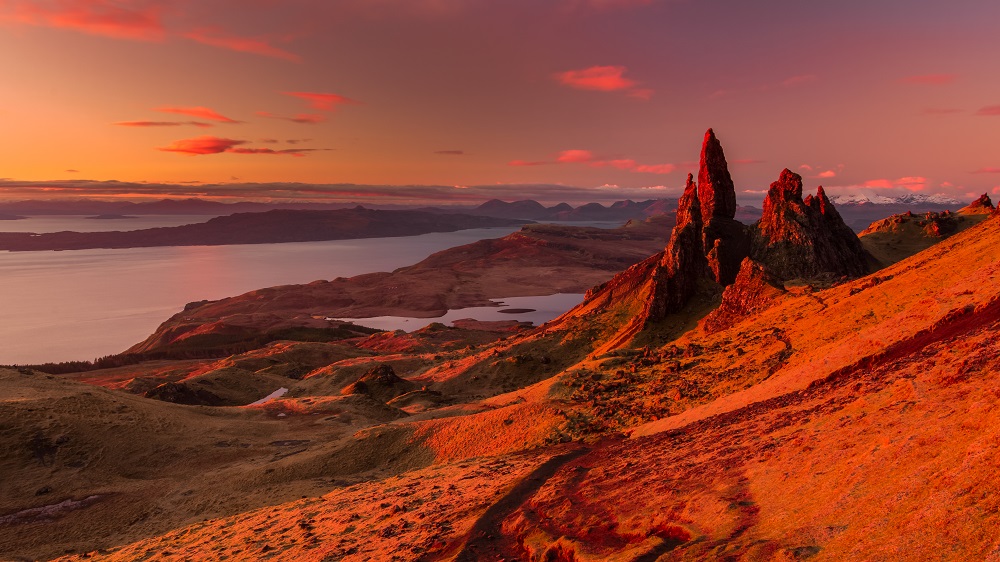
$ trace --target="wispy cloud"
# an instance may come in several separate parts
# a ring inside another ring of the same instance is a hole
[[[191,117],[224,123],[234,124],[240,122],[225,116],[209,108],[200,106],[188,107],[162,106],[154,109],[155,111],[185,115]]]
[[[564,150],[557,156],[557,162],[562,163],[576,163],[589,162],[595,159],[592,152],[587,150]]]
[[[621,158],[599,158],[591,150],[575,149],[560,151],[553,160],[544,161],[516,160],[509,162],[508,166],[531,166],[577,164],[585,164],[591,167],[599,168],[610,167],[621,170],[625,170],[637,173],[667,174],[676,170],[677,166],[671,163],[657,164],[639,164],[635,159]]]
[[[308,153],[327,149],[305,148],[281,149],[277,150],[269,148],[243,147],[249,141],[209,136],[203,136],[175,141],[168,146],[159,148],[158,150],[183,154],[194,156],[224,153],[247,154],[287,155],[301,157]]]
[[[339,105],[362,105],[362,102],[341,95],[330,93],[302,92],[282,92],[286,95],[295,97],[306,101],[312,108],[324,111],[335,111]]]
[[[624,66],[594,66],[588,68],[557,73],[555,77],[561,84],[578,89],[604,91],[615,91],[627,89],[634,86],[638,83],[623,76],[628,69]]]
[[[191,155],[200,155],[215,154],[225,152],[239,145],[245,144],[248,141],[208,136],[202,136],[189,139],[184,139],[175,141],[168,146],[159,148],[161,151],[181,153]]]
[[[204,128],[212,127],[212,124],[198,121],[188,121],[184,122],[178,121],[123,121],[114,123],[113,125],[129,127],[163,127],[186,126],[194,126]]]
[[[977,174],[1000,174],[1000,167],[985,167],[978,169],[971,172]]]
[[[182,37],[210,46],[234,51],[259,55],[294,62],[301,62],[301,57],[296,54],[272,45],[265,39],[244,37],[231,34],[219,28],[211,28],[200,28],[184,33]]]
[[[916,176],[909,176],[893,180],[889,179],[875,179],[864,181],[859,187],[877,189],[891,189],[900,188],[911,191],[921,191],[925,189],[929,181],[928,178]]]
[[[626,66],[594,66],[586,68],[555,73],[554,78],[562,85],[576,89],[607,92],[626,91],[627,95],[638,99],[647,100],[651,99],[654,91],[648,88],[635,88],[639,83],[623,76],[628,71]]]
[[[147,41],[161,41],[167,36],[161,17],[162,9],[155,2],[143,1],[123,2],[112,0],[65,0],[54,2],[46,2],[34,0],[9,0],[0,3],[0,20],[7,23],[68,29],[90,34],[114,38]]]
[[[638,165],[631,170],[638,173],[665,174],[669,174],[676,170],[676,165],[667,163],[669,164],[642,165]]]
[[[915,75],[904,77],[899,80],[902,83],[924,85],[943,85],[953,83],[958,76],[954,74],[926,74],[924,75]]]
[[[979,109],[976,113],[976,115],[981,116],[1000,116],[1000,105],[995,105],[991,106],[986,106]]]

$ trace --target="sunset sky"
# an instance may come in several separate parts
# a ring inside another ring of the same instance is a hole
[[[386,199],[392,185],[433,185],[433,199],[518,198],[605,200],[676,195],[696,162],[704,129],[712,126],[724,144],[742,201],[754,202],[785,166],[804,175],[809,190],[822,183],[832,193],[942,193],[963,199],[985,192],[1000,194],[1000,32],[1000,3],[995,1],[845,0],[836,2],[705,0],[0,0],[0,178],[0,199],[122,195],[251,198]]]

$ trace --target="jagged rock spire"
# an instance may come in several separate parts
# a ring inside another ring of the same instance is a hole
[[[749,253],[749,237],[745,226],[734,220],[736,209],[735,187],[730,174],[721,144],[710,127],[705,135],[700,158],[698,194],[701,205],[703,225],[703,243],[710,276],[714,281],[724,286],[733,283],[739,271],[741,262]]]
[[[713,130],[709,128],[704,137],[701,153],[698,180],[698,197],[701,203],[702,219],[705,224],[713,217],[734,219],[736,211],[736,200],[734,183],[731,177],[723,149]]]
[[[767,267],[769,271],[784,279],[808,278],[824,274],[855,277],[866,274],[868,270],[868,256],[854,232],[846,225],[821,186],[815,195],[802,199],[802,179],[800,175],[784,168],[776,182],[772,183],[763,205],[763,215],[753,229],[750,256]]]
[[[675,226],[656,274],[654,295],[649,308],[649,317],[658,318],[681,309],[693,295],[697,287],[697,282],[706,269],[705,253],[702,243],[702,216],[697,186],[694,182],[693,176],[688,174],[685,190],[679,201]]]

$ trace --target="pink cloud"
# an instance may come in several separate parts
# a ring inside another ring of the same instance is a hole
[[[822,172],[815,176],[816,178],[825,179],[829,178],[833,178],[837,176],[836,172],[832,170],[827,170]]]
[[[328,149],[318,149],[300,148],[276,150],[268,148],[241,147],[249,141],[209,136],[203,136],[175,141],[168,146],[157,149],[168,152],[174,152],[193,156],[224,153],[247,154],[286,155],[301,157],[310,152]]]
[[[632,171],[639,173],[668,174],[672,172],[676,169],[676,166],[672,164],[659,164],[655,165],[640,165],[635,167]]]
[[[321,149],[288,149],[276,150],[268,148],[229,148],[225,152],[241,154],[256,154],[279,155],[288,155],[296,157],[305,157],[305,153]]]
[[[133,2],[127,3],[110,0],[65,0],[58,2],[47,2],[15,0],[0,3],[0,21],[24,25],[31,25],[73,30],[94,35],[123,39],[150,41],[162,41],[166,35],[161,19],[161,8],[149,2]]]
[[[638,83],[622,76],[628,69],[624,66],[595,66],[584,69],[567,71],[555,74],[555,79],[562,84],[577,89],[604,91],[615,91],[629,89]]]
[[[196,118],[225,123],[238,123],[240,122],[224,116],[209,108],[200,106],[190,107],[180,107],[166,106],[164,107],[155,108],[155,111],[185,115]]]
[[[159,148],[159,150],[169,152],[174,152],[191,155],[200,155],[215,154],[229,151],[235,147],[246,143],[248,141],[223,138],[211,136],[202,136],[189,139],[184,139],[175,141],[166,147]]]
[[[559,155],[556,162],[563,163],[576,163],[589,162],[595,159],[593,155],[589,150],[563,150]]]
[[[1000,105],[993,105],[980,108],[976,113],[976,115],[981,116],[1000,116]]]
[[[862,183],[861,187],[880,189],[885,189],[902,188],[913,191],[920,191],[926,188],[929,179],[922,177],[912,176],[899,178],[895,180],[883,179],[879,179],[869,180]]]
[[[306,101],[312,108],[324,111],[334,111],[340,105],[360,105],[363,103],[340,95],[329,93],[297,92],[282,92],[286,95],[296,97]]]
[[[238,36],[230,34],[218,28],[200,28],[183,34],[184,37],[203,44],[219,48],[240,52],[253,54],[295,62],[301,62],[301,56],[269,44],[265,40]]]
[[[615,159],[613,160],[600,160],[591,162],[590,165],[594,167],[612,167],[623,170],[629,170],[635,168],[638,163],[632,159]]]
[[[209,123],[194,121],[183,122],[177,121],[124,121],[114,123],[114,125],[130,127],[159,127],[182,126],[189,125],[204,128],[212,127],[213,125]]]
[[[970,173],[983,174],[996,174],[1000,173],[1000,167],[983,167]]]
[[[933,85],[942,85],[954,82],[957,77],[955,74],[928,74],[926,75],[918,75],[908,76],[900,79],[899,82],[910,84]]]

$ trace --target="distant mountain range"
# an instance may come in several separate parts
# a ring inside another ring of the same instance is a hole
[[[0,218],[16,219],[34,215],[225,215],[276,210],[333,210],[357,207],[358,203],[343,203],[287,202],[279,203],[245,202],[227,203],[191,198],[182,200],[168,199],[140,203],[88,200],[35,200],[0,203]],[[625,200],[615,202],[608,206],[593,202],[577,206],[563,203],[547,207],[536,200],[505,201],[494,198],[478,206],[419,207],[394,205],[365,205],[382,210],[415,210],[433,214],[458,213],[495,218],[543,221],[625,221],[672,213],[677,205],[677,199],[663,198],[639,201]],[[874,222],[891,215],[909,211],[918,213],[956,210],[965,203],[943,195],[911,194],[897,197],[854,195],[844,195],[832,198],[847,224],[858,233]],[[761,209],[750,206],[738,206],[735,219],[750,225],[761,217]]]
[[[183,200],[167,199],[147,202],[83,200],[33,200],[6,202],[0,202],[0,215],[185,215],[226,215],[241,212],[260,212],[279,209],[318,210],[330,210],[355,207],[356,203],[275,203],[243,202],[227,203],[192,198]]]
[[[0,232],[0,250],[21,251],[133,248],[142,247],[278,243],[386,237],[411,236],[435,232],[450,232],[467,229],[518,225],[529,221],[462,214],[433,213],[409,210],[371,210],[359,206],[352,209],[326,210],[276,210],[254,213],[238,213],[214,218],[205,222],[172,227],[161,227],[130,231],[29,233],[13,232]]]
[[[927,195],[919,194],[910,194],[894,197],[854,194],[856,195],[843,195],[831,198],[833,202],[838,205],[851,204],[863,204],[886,205],[898,204],[905,205],[919,205],[923,204],[936,205],[964,205],[964,202],[942,194]]]

